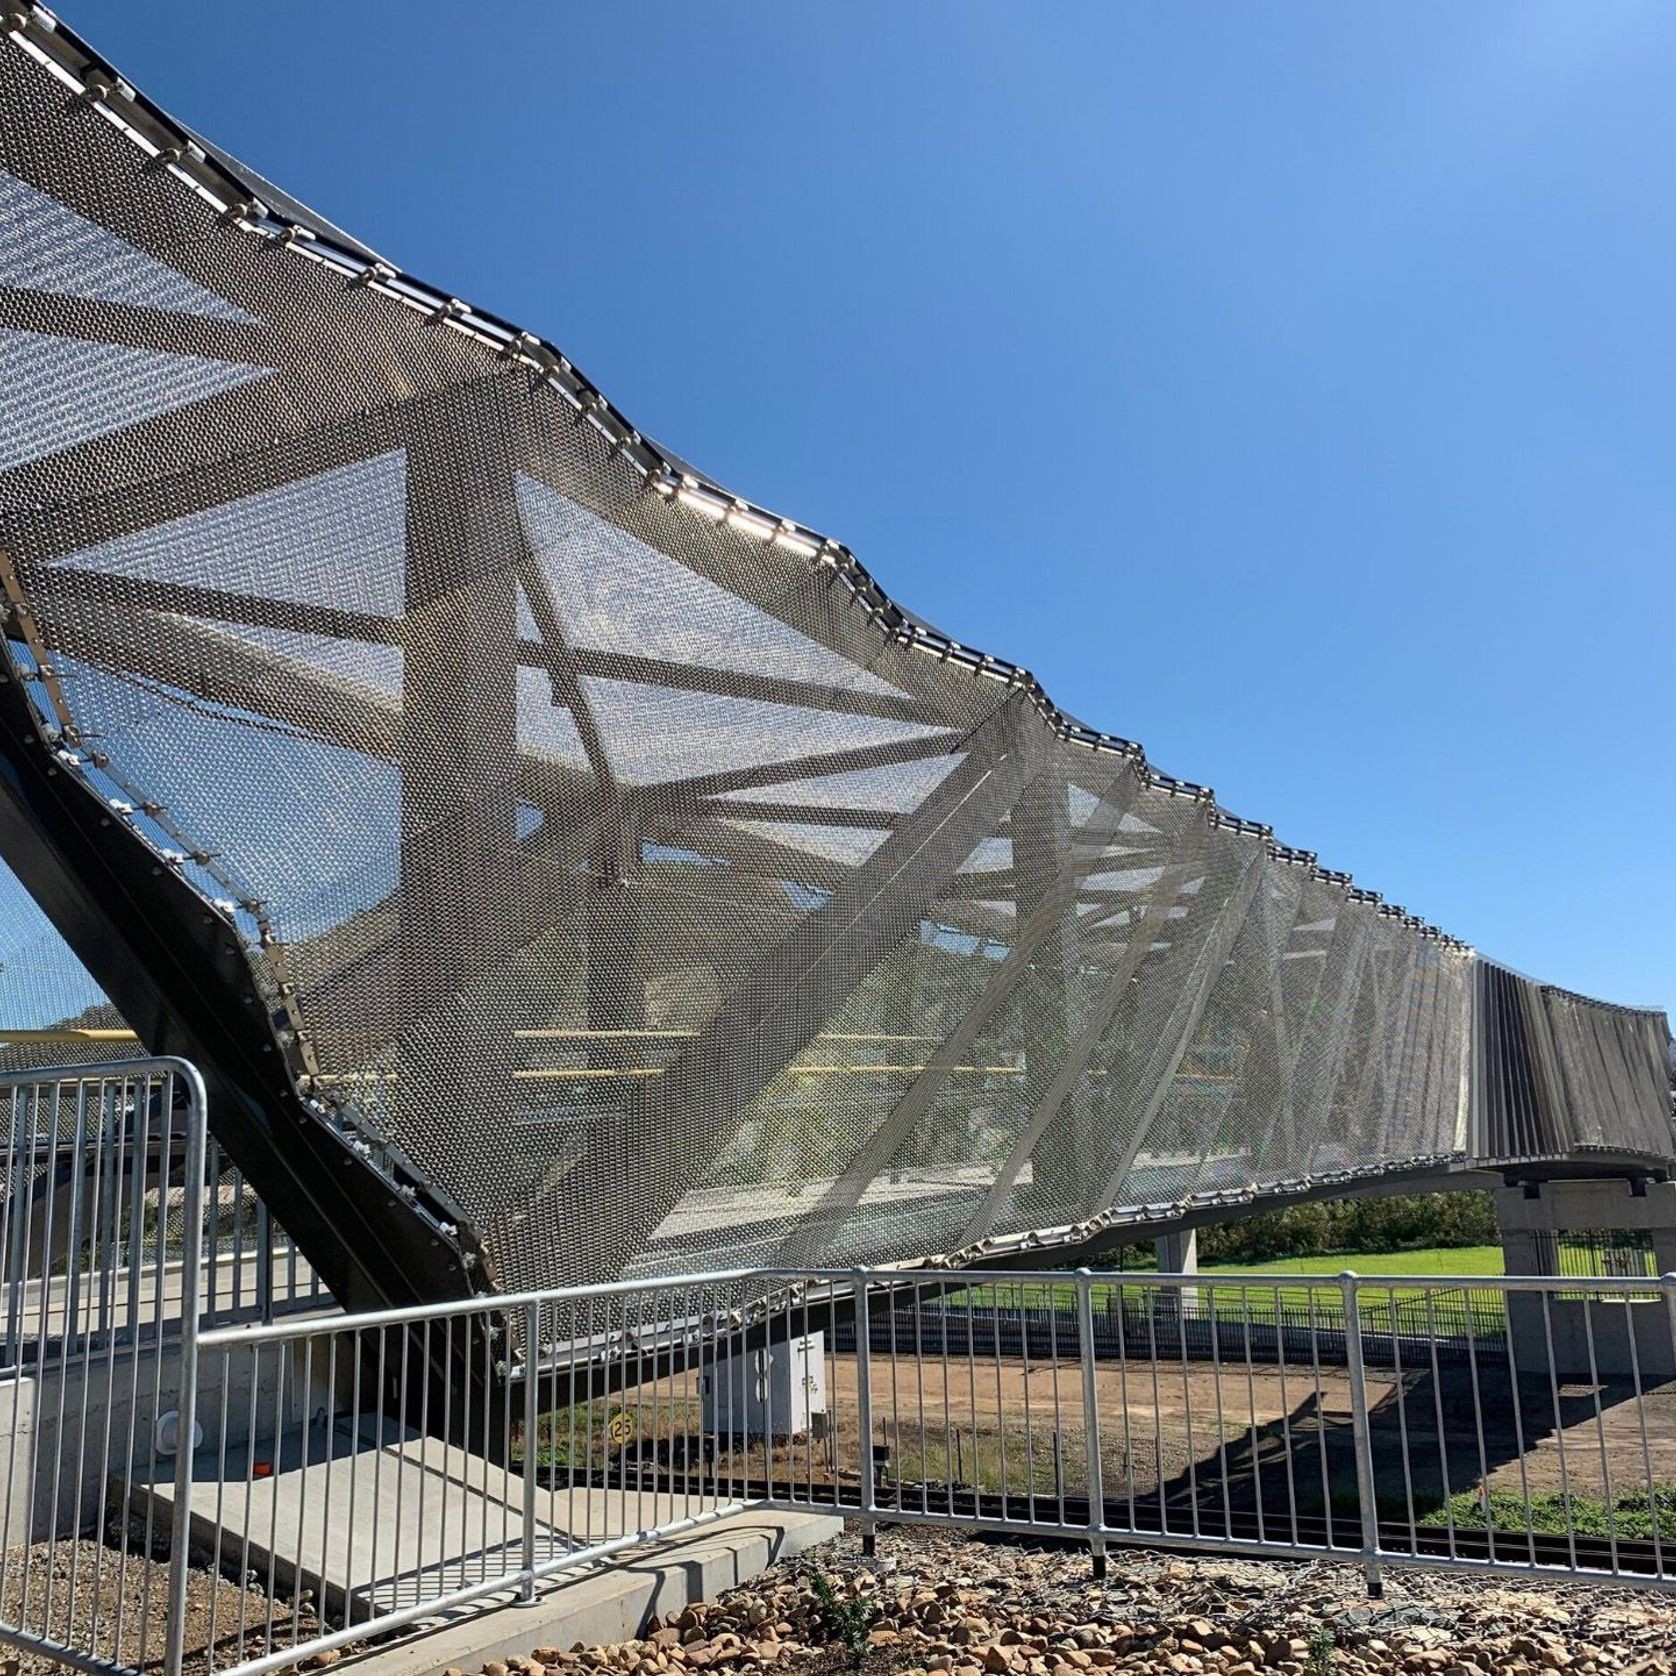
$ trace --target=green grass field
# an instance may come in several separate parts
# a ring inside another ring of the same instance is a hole
[[[1372,1279],[1441,1276],[1454,1277],[1501,1276],[1504,1272],[1502,1249],[1497,1245],[1373,1253],[1363,1252],[1277,1259],[1260,1264],[1208,1263],[1201,1266],[1206,1275],[1278,1275],[1338,1276],[1348,1271]],[[1469,1310],[1481,1331],[1493,1329],[1504,1313],[1500,1295],[1482,1292],[1467,1297],[1463,1291],[1429,1291],[1396,1285],[1363,1290],[1369,1326],[1399,1324],[1411,1331],[1428,1331],[1434,1323],[1446,1331],[1463,1310]],[[1217,1313],[1237,1316],[1250,1311],[1253,1320],[1273,1320],[1275,1309],[1272,1293],[1235,1291],[1217,1302]],[[1338,1298],[1318,1292],[1313,1295],[1318,1320],[1343,1319]],[[1300,1303],[1307,1321],[1310,1308],[1305,1298],[1286,1299],[1295,1321]]]
[[[1319,1276],[1330,1280],[1348,1270],[1371,1279],[1441,1276],[1452,1277],[1500,1276],[1504,1271],[1500,1246],[1479,1246],[1376,1253],[1347,1253],[1281,1258],[1259,1263],[1207,1262],[1198,1271],[1208,1278],[1252,1276],[1253,1286],[1224,1289],[1236,1314],[1242,1307],[1241,1298],[1248,1295],[1256,1309],[1266,1290],[1261,1284],[1263,1276]],[[1071,1283],[1011,1282],[1000,1276],[992,1285],[974,1289],[970,1295],[973,1304],[1046,1305],[1050,1299],[1059,1307],[1069,1307],[1075,1296]],[[1102,1278],[1095,1281],[1091,1293],[1097,1310],[1114,1291],[1151,1295],[1152,1287]],[[1324,1304],[1332,1295],[1328,1287],[1313,1289]],[[962,1302],[968,1294],[960,1293],[954,1298]],[[1136,1276],[1148,1271],[1135,1268]]]
[[[1503,1316],[1500,1296],[1483,1290],[1468,1296],[1465,1289],[1404,1287],[1400,1282],[1409,1276],[1492,1277],[1504,1273],[1500,1246],[1478,1246],[1377,1253],[1343,1253],[1277,1259],[1259,1264],[1205,1263],[1199,1272],[1207,1279],[1226,1283],[1195,1288],[1195,1313],[1272,1324],[1280,1313],[1296,1325],[1334,1325],[1343,1321],[1342,1297],[1330,1284],[1295,1289],[1264,1284],[1266,1277],[1319,1276],[1326,1282],[1348,1270],[1372,1280],[1393,1282],[1363,1289],[1365,1317],[1371,1328],[1397,1321],[1410,1331],[1451,1330],[1464,1311],[1470,1311],[1481,1331],[1494,1331]],[[999,1277],[994,1284],[951,1295],[946,1306],[1068,1308],[1074,1306],[1074,1286],[1066,1283],[1011,1282]],[[1130,1310],[1152,1309],[1159,1291],[1145,1282],[1095,1281],[1090,1299],[1096,1313],[1114,1311],[1119,1295]],[[1249,1276],[1250,1285],[1227,1284]]]
[[[1418,1334],[1459,1332],[1469,1318],[1479,1333],[1499,1331],[1506,1316],[1501,1294],[1487,1286],[1473,1288],[1473,1279],[1491,1280],[1505,1273],[1499,1244],[1377,1252],[1355,1252],[1279,1258],[1259,1263],[1205,1262],[1198,1271],[1206,1283],[1193,1289],[1191,1313],[1268,1324],[1282,1317],[1295,1326],[1332,1325],[1343,1322],[1342,1296],[1331,1280],[1349,1270],[1367,1282],[1360,1290],[1365,1320],[1372,1329],[1391,1325]],[[945,1307],[1072,1308],[1076,1294],[1073,1282],[1011,1281],[998,1276],[994,1282],[948,1297]],[[1132,1265],[1131,1278],[1096,1279],[1091,1288],[1093,1310],[1115,1313],[1119,1298],[1129,1311],[1148,1311],[1156,1306],[1162,1290],[1142,1279],[1148,1270]],[[1404,1285],[1425,1276],[1462,1280],[1460,1287]],[[1292,1277],[1316,1283],[1287,1287],[1282,1281]]]
[[[1338,1253],[1319,1256],[1281,1258],[1255,1264],[1208,1262],[1200,1265],[1205,1274],[1297,1274],[1337,1276],[1347,1270],[1366,1276],[1498,1276],[1504,1273],[1502,1250],[1499,1245],[1373,1253]]]

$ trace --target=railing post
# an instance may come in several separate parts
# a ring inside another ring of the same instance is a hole
[[[205,1210],[204,1176],[207,1132],[207,1107],[203,1081],[196,1069],[183,1063],[164,1074],[161,1105],[166,1163],[169,1116],[176,1079],[188,1090],[183,1167],[180,1380],[174,1490],[169,1553],[164,1676],[180,1676],[184,1655],[198,1370],[198,1337],[200,1329],[200,1273],[202,1265]],[[167,1170],[163,1171],[162,1198],[166,1204]]]
[[[6,1259],[7,1310],[6,1347],[8,1361],[19,1362],[22,1357],[22,1324],[28,1260],[24,1219],[18,1209],[28,1201],[27,1187],[33,1161],[24,1156],[24,1136],[30,1132],[25,1120],[30,1093],[25,1087],[13,1087],[10,1092],[12,1131],[8,1154],[11,1176],[6,1185],[5,1218],[7,1244]]]
[[[1348,1373],[1352,1406],[1353,1434],[1361,1527],[1363,1567],[1370,1596],[1380,1598],[1383,1591],[1379,1541],[1378,1518],[1359,1304],[1358,1280],[1354,1272],[1346,1270],[1339,1276],[1345,1327]]]
[[[526,1306],[524,1338],[522,1549],[520,1600],[527,1605],[534,1601],[537,1534],[536,1499],[537,1469],[537,1439],[539,1416],[539,1362],[541,1303],[537,1298]]]
[[[1078,1329],[1084,1411],[1089,1540],[1093,1575],[1097,1580],[1106,1577],[1105,1508],[1091,1290],[1091,1273],[1086,1267],[1076,1272]]]
[[[870,1359],[871,1346],[868,1272],[858,1267],[852,1273],[857,1354],[857,1398],[860,1451],[861,1502],[863,1551],[868,1558],[876,1552],[876,1512],[877,1508]]]

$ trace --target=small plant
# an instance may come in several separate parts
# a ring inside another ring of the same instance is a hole
[[[857,1672],[862,1668],[868,1649],[868,1634],[877,1615],[877,1608],[871,1600],[858,1593],[843,1599],[829,1577],[817,1565],[809,1564],[806,1569],[811,1585],[819,1603],[823,1622],[828,1634],[846,1649],[850,1670]]]
[[[1336,1640],[1333,1630],[1325,1624],[1318,1627],[1310,1637],[1305,1668],[1309,1676],[1327,1676],[1333,1665]]]

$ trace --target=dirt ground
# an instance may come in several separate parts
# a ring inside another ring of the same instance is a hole
[[[1509,1380],[1504,1370],[1444,1367],[1437,1374],[1368,1369],[1366,1381],[1377,1485],[1382,1493],[1431,1488],[1459,1491],[1488,1476],[1492,1487],[1601,1496],[1609,1480],[1615,1495],[1676,1483],[1676,1382],[1634,1394],[1628,1382],[1561,1385],[1557,1394],[1546,1379]],[[1225,1455],[1292,1461],[1299,1483],[1319,1478],[1321,1446],[1349,1440],[1353,1412],[1349,1374],[1344,1368],[1160,1363],[1098,1366],[1096,1384],[1107,1492],[1148,1489]],[[923,1425],[930,1457],[947,1431],[979,1432],[982,1464],[998,1469],[1000,1451],[986,1441],[1004,1434],[1020,1462],[1028,1439],[1038,1482],[1059,1434],[1062,1459],[1081,1462],[1085,1435],[1080,1369],[1006,1362],[972,1371],[963,1365],[874,1358],[873,1407],[888,1436],[901,1435],[900,1459],[914,1461]],[[856,1393],[854,1359],[828,1360],[829,1386],[842,1437],[854,1424]]]
[[[1366,1376],[1376,1493],[1387,1510],[1411,1509],[1417,1518],[1478,1485],[1535,1497],[1563,1493],[1603,1501],[1676,1486],[1676,1382],[1636,1393],[1612,1384],[1551,1386],[1546,1379],[1510,1380],[1504,1368],[1442,1367],[1401,1373],[1370,1367]],[[1107,1499],[1162,1495],[1173,1504],[1262,1504],[1309,1511],[1355,1503],[1356,1481],[1350,1375],[1345,1368],[1164,1361],[1098,1364],[1095,1381]],[[1081,1369],[1073,1362],[876,1356],[871,1360],[875,1453],[887,1487],[899,1483],[907,1506],[926,1482],[1036,1498],[1083,1494],[1088,1480]],[[833,1354],[826,1359],[828,1418],[824,1437],[800,1439],[775,1449],[775,1473],[814,1485],[857,1478],[860,1459],[857,1376],[854,1356]],[[612,1399],[638,1413],[644,1431],[698,1427],[699,1384],[692,1376]],[[761,1450],[732,1464],[741,1473],[762,1471]]]

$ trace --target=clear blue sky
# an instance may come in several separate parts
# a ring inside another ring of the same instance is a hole
[[[155,98],[411,271],[555,340],[643,427],[741,492],[845,539],[897,597],[960,639],[1028,664],[1062,704],[1361,880],[1532,974],[1616,999],[1676,1005],[1676,775],[1670,724],[1676,661],[1676,9],[1657,0],[1464,0],[1412,5],[1112,3],[583,4],[256,0],[65,0],[64,15]]]

